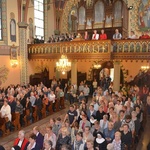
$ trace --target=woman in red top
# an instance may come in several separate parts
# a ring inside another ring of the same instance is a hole
[[[106,40],[107,39],[107,35],[104,33],[104,29],[102,29],[101,32],[100,36],[100,40]]]

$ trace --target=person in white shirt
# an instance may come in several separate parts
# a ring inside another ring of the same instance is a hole
[[[136,36],[134,31],[131,31],[131,33],[129,37],[129,39],[138,39],[138,37]]]
[[[14,148],[16,147],[20,147],[21,149],[22,150],[27,149],[27,147],[29,143],[29,142],[25,137],[25,131],[24,130],[20,130],[18,133],[18,138],[15,139],[14,144],[12,148],[12,150],[16,149]]]
[[[88,102],[88,98],[90,91],[90,90],[87,84],[86,84],[83,90],[86,101],[86,104]]]
[[[94,100],[93,98],[92,103],[94,106],[94,110],[97,111],[98,111],[99,107],[98,103],[97,103],[95,98]]]
[[[117,100],[117,104],[115,106],[115,111],[118,115],[121,109],[122,111],[122,106],[120,100]]]
[[[52,141],[53,145],[52,146],[52,148],[54,148],[55,150],[56,144],[57,139],[55,134],[53,133],[52,128],[51,126],[47,126],[46,129],[46,134],[44,136],[44,142],[49,140]]]
[[[35,97],[33,92],[31,92],[30,97],[31,106],[34,106],[36,98]]]
[[[8,120],[11,121],[12,117],[11,112],[11,108],[8,104],[8,101],[6,100],[5,99],[4,104],[1,109],[0,111],[1,113],[1,117],[4,118],[8,117]]]
[[[49,95],[48,96],[50,102],[53,101],[51,102],[55,103],[56,94],[55,96],[54,91],[51,91]]]
[[[54,112],[55,110],[55,104],[56,94],[55,96],[54,91],[51,91],[49,95],[48,94],[49,102],[52,102],[53,103],[52,107]]]
[[[98,84],[95,78],[92,84],[93,86],[93,90],[94,92],[96,88],[97,90],[97,84]]]
[[[92,36],[92,40],[99,40],[99,33],[98,35],[97,30],[94,30],[94,32]]]

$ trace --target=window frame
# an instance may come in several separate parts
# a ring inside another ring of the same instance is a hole
[[[44,0],[34,0],[34,22],[36,29],[35,34],[36,37],[42,39],[44,39]],[[43,22],[43,26],[42,24],[43,28],[41,26],[37,26],[37,24],[35,24],[36,21],[35,20],[38,20]],[[43,16],[42,19],[37,16],[39,15],[35,15],[35,11],[38,12],[42,12]],[[42,30],[43,34],[43,35],[38,34],[37,36],[37,30],[40,29],[39,31],[40,33],[41,31],[40,30]],[[36,5],[35,2],[38,3],[38,6],[35,6]],[[43,8],[41,5],[43,4]],[[42,7],[42,11],[41,8],[41,6]]]

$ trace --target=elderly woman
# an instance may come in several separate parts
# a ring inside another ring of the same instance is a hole
[[[103,119],[100,120],[100,125],[101,131],[103,134],[103,130],[107,128],[108,126],[108,117],[109,116],[105,115],[104,114]]]
[[[61,146],[65,144],[70,145],[71,143],[71,139],[69,135],[68,137],[68,131],[66,127],[63,127],[61,131],[61,133],[58,137],[57,143],[56,144],[56,148],[57,150],[61,149]]]
[[[9,121],[11,121],[12,117],[11,112],[11,108],[8,104],[8,102],[9,101],[5,100],[3,105],[0,111],[1,113],[1,117],[4,118],[8,118]]]
[[[48,140],[47,140],[45,141],[44,142],[44,150],[54,150],[54,148],[52,148],[53,144],[52,141]]]
[[[121,146],[121,133],[117,131],[115,134],[115,138],[112,143],[115,150],[121,150],[122,149]]]
[[[48,140],[52,141],[53,144],[52,147],[53,148],[55,149],[56,145],[56,135],[53,133],[52,128],[51,126],[47,126],[46,129],[46,134],[44,136],[44,141],[48,141]]]
[[[13,129],[11,128],[12,126],[11,121],[12,117],[11,112],[11,108],[8,104],[8,101],[6,100],[4,100],[4,103],[0,111],[0,114],[2,118],[5,118],[6,122],[6,124],[5,122],[7,132],[9,132],[9,130]]]

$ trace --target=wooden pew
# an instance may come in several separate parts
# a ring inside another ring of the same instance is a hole
[[[33,114],[34,122],[38,121],[37,108],[37,106],[34,106],[33,109]]]
[[[49,114],[52,114],[53,113],[53,109],[52,108],[53,102],[51,100],[49,107],[48,108]]]
[[[18,112],[14,112],[16,113],[12,113],[12,123],[15,127],[15,131],[16,130],[18,129],[19,131],[21,127],[20,122],[20,113]]]
[[[59,111],[60,104],[60,100],[58,99],[56,99],[55,102],[55,106],[56,112]]]
[[[3,136],[6,134],[4,134],[6,130],[5,124],[6,122],[5,118],[1,118],[1,113],[0,116],[0,129],[3,133],[2,137]]]
[[[23,120],[24,120],[25,124],[25,126],[30,125],[30,110],[28,109],[26,109],[24,113],[25,113]]]
[[[60,97],[60,103],[61,109],[64,109],[65,108],[64,101],[64,97]]]
[[[46,116],[46,104],[43,103],[43,106],[41,111],[42,115],[42,118],[45,118]]]

